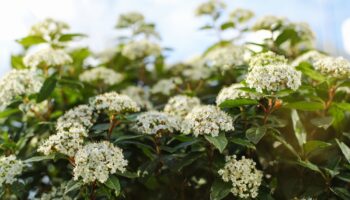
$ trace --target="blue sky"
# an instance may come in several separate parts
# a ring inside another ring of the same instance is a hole
[[[113,29],[119,14],[128,11],[141,11],[149,21],[155,22],[162,36],[162,45],[174,48],[169,58],[171,62],[188,58],[200,53],[216,39],[206,32],[197,31],[199,26],[203,25],[204,21],[194,16],[193,11],[199,3],[204,2],[203,0],[13,0],[9,1],[0,1],[0,76],[9,69],[9,59],[11,54],[20,51],[20,46],[13,41],[26,35],[30,26],[34,23],[47,17],[51,17],[68,22],[71,26],[73,32],[87,33],[89,37],[82,42],[96,51],[100,51],[107,47],[111,47],[115,43],[118,32]],[[239,7],[247,8],[253,10],[258,17],[269,14],[284,16],[296,21],[304,21],[309,23],[317,34],[318,42],[318,47],[331,53],[347,56],[346,52],[350,52],[350,1],[344,0],[226,0],[229,10]]]

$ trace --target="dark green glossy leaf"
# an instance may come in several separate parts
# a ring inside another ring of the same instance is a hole
[[[292,102],[287,104],[286,107],[288,108],[300,110],[305,111],[315,111],[322,110],[324,109],[324,105],[322,103],[318,102],[299,101],[297,102]]]
[[[232,186],[230,183],[223,182],[221,179],[216,179],[212,185],[210,193],[210,199],[213,200],[220,200],[224,198],[230,193]]]
[[[233,99],[231,100],[227,100],[223,102],[219,105],[219,107],[224,108],[230,108],[242,106],[249,105],[254,105],[258,104],[258,101],[250,99]]]
[[[37,102],[41,102],[48,98],[54,90],[56,86],[57,80],[55,76],[56,75],[52,75],[52,76],[45,80],[45,81],[39,92],[39,93],[37,97]]]
[[[258,127],[253,127],[247,130],[246,132],[246,136],[248,140],[255,144],[257,144],[263,137],[266,133],[267,129],[265,126],[262,126]]]
[[[222,133],[218,135],[219,136],[214,137],[207,135],[205,137],[208,142],[209,142],[222,153],[226,146],[227,146],[228,142],[226,137],[225,134]]]

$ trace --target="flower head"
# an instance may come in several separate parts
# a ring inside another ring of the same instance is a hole
[[[233,10],[230,15],[230,17],[233,21],[237,22],[242,23],[249,21],[250,19],[254,17],[254,13],[250,10],[240,8],[236,8],[238,9]]]
[[[69,25],[64,22],[55,20],[51,18],[48,18],[44,20],[33,25],[30,30],[29,35],[34,36],[38,36],[43,38],[47,40],[49,40],[53,37],[57,35],[61,35],[62,34],[69,29]]]
[[[0,79],[0,109],[2,109],[10,104],[16,97],[21,96],[28,96],[32,94],[38,93],[41,88],[43,83],[43,79],[35,72],[30,70],[12,70]]]
[[[122,114],[130,112],[137,112],[141,109],[140,108],[135,101],[132,100],[129,96],[121,94],[119,94],[115,92],[108,92],[110,93],[105,93],[97,96],[92,99],[90,103],[97,111],[104,111],[112,115],[117,114]]]
[[[150,97],[150,91],[145,88],[137,86],[129,86],[121,91],[121,94],[127,95],[128,96],[133,100],[142,108],[147,109],[147,110],[152,108],[153,106],[149,99]]]
[[[327,56],[323,54],[318,51],[314,50],[311,50],[299,56],[292,62],[292,66],[297,66],[301,63],[303,62],[307,62],[311,64],[312,65],[314,65],[315,62]]]
[[[137,12],[130,12],[122,14],[121,14],[118,20],[116,27],[119,28],[126,28],[135,25],[135,24],[144,23],[144,17],[141,13]]]
[[[225,101],[228,100],[233,99],[231,100],[238,99],[256,99],[260,98],[256,95],[239,89],[244,87],[245,86],[239,83],[237,83],[232,85],[228,87],[225,87],[222,89],[221,90],[216,98],[216,104],[219,105]]]
[[[50,192],[42,194],[40,200],[72,200],[74,199],[64,193],[67,186],[67,183],[63,183],[59,186],[61,187],[52,187]]]
[[[4,184],[11,184],[17,180],[15,177],[21,174],[23,169],[24,165],[21,160],[17,160],[15,156],[13,155],[9,155],[11,156],[4,156],[0,157],[0,185]]]
[[[124,172],[128,162],[125,160],[121,149],[106,141],[96,143],[91,143],[87,144],[80,149],[75,156],[75,165],[73,170],[74,176],[74,180],[78,180],[80,176],[84,183],[90,183],[96,181],[103,183],[107,181],[109,175],[116,173],[117,171]]]
[[[178,116],[182,118],[186,116],[193,108],[200,105],[200,100],[196,97],[191,97],[184,95],[176,95],[178,96],[171,97],[168,101],[164,108],[164,112],[168,113],[172,115]]]
[[[217,15],[220,11],[226,7],[226,4],[220,0],[210,0],[204,3],[203,3],[197,7],[196,11],[196,15],[200,16],[205,15],[209,15],[213,16]]]
[[[84,82],[95,83],[102,83],[106,85],[113,85],[119,83],[123,80],[123,76],[120,74],[111,69],[103,67],[96,67],[83,72],[84,73],[80,74],[79,79]]]
[[[274,64],[287,64],[288,60],[283,56],[270,51],[266,51],[268,52],[259,53],[255,55],[250,58],[249,63],[250,69],[256,66],[258,67],[263,66]]]
[[[34,69],[39,68],[44,68],[60,66],[72,63],[72,59],[69,54],[67,54],[64,50],[58,49],[49,48],[45,48],[31,54],[26,55],[23,60],[24,64],[29,67]]]
[[[56,127],[58,131],[63,129],[67,127],[67,124],[69,124],[68,126],[75,123],[80,124],[86,129],[88,130],[93,124],[95,119],[94,111],[93,107],[92,107],[88,105],[79,105],[69,110],[62,116],[57,120],[57,125]]]
[[[328,76],[339,79],[345,78],[349,78],[350,76],[350,62],[342,57],[325,57],[320,59],[314,63],[314,68],[321,73]]]
[[[180,126],[179,119],[175,116],[162,112],[156,111],[147,111],[137,116],[135,124],[133,128],[134,129],[138,132],[145,134],[154,135],[164,133],[173,133],[180,130]]]
[[[151,92],[155,94],[162,94],[166,96],[168,96],[174,91],[175,91],[178,85],[182,84],[182,80],[181,79],[177,77],[172,77],[174,78],[166,79],[162,79],[160,80],[152,87]]]
[[[282,17],[273,16],[271,15],[267,15],[257,20],[255,24],[253,26],[253,30],[273,30],[279,26],[284,25],[289,23],[289,22],[286,18]]]
[[[233,131],[234,129],[233,123],[233,119],[227,114],[223,111],[218,108],[218,107],[210,105],[205,105],[203,106],[198,106],[193,109],[185,118],[184,123],[182,130],[185,134],[193,133],[197,137],[200,135],[210,135],[214,137],[218,136],[220,131]]]
[[[122,51],[122,55],[132,60],[137,59],[144,58],[150,56],[157,56],[161,54],[161,47],[157,44],[145,39],[144,40],[134,41],[132,41],[126,44],[123,49]]]
[[[235,46],[231,45],[229,46],[228,46],[217,48],[210,52],[208,54],[205,58],[206,61],[208,65],[209,66],[222,72],[225,72],[234,69],[235,66],[238,66],[244,64],[244,58],[243,56],[245,52],[244,48],[240,46]]]
[[[255,88],[260,93],[264,91],[271,93],[277,92],[281,90],[288,89],[297,90],[301,84],[301,72],[297,71],[289,65],[285,64],[272,64],[274,65],[269,65],[258,67],[259,66],[253,67],[246,77],[246,81],[247,85],[251,88]]]
[[[258,195],[259,188],[261,184],[263,175],[261,171],[256,169],[254,160],[248,159],[243,156],[241,160],[237,160],[235,155],[233,156],[226,156],[226,163],[224,168],[218,171],[219,174],[225,182],[231,182],[232,186],[231,192],[236,196],[240,198],[256,198]]]

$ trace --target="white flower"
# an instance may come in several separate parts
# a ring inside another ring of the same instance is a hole
[[[237,160],[235,155],[233,156],[226,156],[226,163],[223,169],[219,170],[218,172],[221,176],[224,181],[232,183],[232,187],[231,192],[236,196],[240,198],[256,198],[258,195],[260,185],[261,185],[263,174],[260,170],[257,170],[255,166],[257,164],[253,160],[242,157],[241,160]]]
[[[259,53],[255,55],[250,58],[249,63],[250,69],[256,66],[259,67],[274,64],[287,64],[288,60],[283,56],[270,51],[266,51],[268,52]]]
[[[118,20],[117,25],[116,27],[120,28],[124,28],[132,26],[136,24],[144,23],[144,17],[141,13],[137,12],[129,12],[127,13],[121,14]]]
[[[235,66],[238,66],[244,64],[244,55],[245,51],[243,47],[230,45],[231,46],[228,46],[217,48],[207,54],[205,58],[207,65],[211,67],[220,71],[225,72],[229,70],[233,70]]]
[[[214,137],[218,136],[220,131],[233,131],[234,129],[233,123],[233,119],[227,114],[223,111],[218,108],[218,107],[210,105],[203,106],[197,106],[185,117],[183,126],[182,131],[186,134],[193,133],[197,137],[200,135],[210,135]]]
[[[194,80],[192,81],[204,80],[208,78],[212,75],[213,72],[211,68],[210,68],[205,65],[205,61],[200,57],[196,57],[192,58],[186,62],[185,63],[186,66],[181,70],[182,75],[187,79],[185,80]]]
[[[322,58],[326,57],[327,56],[323,54],[318,51],[314,50],[311,50],[299,56],[293,61],[291,65],[293,66],[297,66],[301,63],[303,62],[307,62],[311,64],[312,65],[314,65],[315,62]]]
[[[106,141],[96,143],[90,143],[81,148],[75,155],[75,165],[73,170],[74,176],[74,180],[78,180],[80,176],[84,183],[90,183],[96,181],[96,180],[102,183],[106,182],[109,176],[110,175],[116,173],[117,171],[124,172],[128,162],[125,160],[121,149]]]
[[[230,13],[230,18],[236,22],[243,23],[249,20],[254,17],[254,13],[251,11],[246,9],[238,8],[234,10]]]
[[[66,183],[63,183],[59,186],[61,187],[52,187],[51,191],[47,193],[43,193],[40,199],[41,200],[72,200],[74,199],[70,197],[65,194],[65,192],[67,185]]]
[[[151,92],[155,94],[162,94],[166,96],[168,96],[176,89],[178,85],[182,84],[182,80],[180,78],[176,77],[168,79],[162,79],[160,80],[152,87]]]
[[[222,89],[221,90],[216,98],[216,104],[219,105],[225,101],[228,100],[233,99],[231,100],[238,99],[256,99],[260,98],[256,95],[239,89],[244,87],[245,86],[239,83],[232,84],[232,85],[228,87],[225,87]]]
[[[150,56],[157,56],[161,54],[161,47],[157,44],[145,39],[144,40],[134,41],[132,41],[126,44],[122,50],[122,55],[128,58],[133,60],[136,59],[144,58]]]
[[[72,158],[76,153],[82,146],[84,142],[84,137],[86,137],[88,133],[87,132],[86,128],[81,124],[77,123],[70,123],[68,122],[64,124],[67,127],[62,128],[54,135],[52,135],[39,146],[38,151],[39,152],[43,153],[44,155],[48,155],[52,153],[57,152],[67,155]]]
[[[23,60],[24,64],[28,67],[36,69],[37,68],[46,68],[51,67],[60,66],[72,63],[72,58],[65,51],[60,49],[45,48],[36,52],[26,55]]]
[[[280,25],[285,25],[289,23],[290,22],[286,19],[287,18],[274,16],[268,15],[257,20],[255,24],[253,26],[253,30],[263,30],[261,29],[268,30],[273,30]]]
[[[149,99],[150,97],[149,90],[148,90],[145,88],[140,87],[136,86],[129,86],[120,92],[120,93],[128,96],[138,104],[141,108],[150,109],[153,107],[153,106]]]
[[[119,94],[115,92],[108,92],[110,93],[105,93],[97,96],[92,99],[90,103],[96,110],[101,111],[105,111],[109,114],[113,115],[116,114],[120,114],[130,112],[137,112],[141,109],[140,108],[135,101],[132,100],[129,96],[121,94]]]
[[[196,97],[191,97],[183,95],[176,95],[178,96],[171,97],[168,101],[164,108],[164,112],[177,116],[184,118],[193,108],[200,105],[200,100]]]
[[[133,128],[134,130],[143,134],[147,134],[152,135],[163,133],[173,133],[180,130],[180,124],[179,119],[175,116],[170,115],[166,113],[157,111],[147,111],[137,116],[135,124]]]
[[[96,67],[83,72],[84,73],[80,74],[79,78],[81,81],[91,83],[91,82],[96,83],[102,83],[106,85],[113,85],[119,83],[123,80],[123,76],[120,74],[111,69],[110,69],[103,67]]]
[[[16,176],[21,174],[23,169],[24,165],[21,160],[17,160],[15,156],[13,155],[9,155],[11,156],[4,156],[0,157],[0,185],[4,184],[11,184],[17,180]]]
[[[196,15],[200,16],[203,15],[210,15],[214,16],[219,12],[226,7],[225,3],[219,0],[210,0],[207,2],[200,4],[196,10]]]
[[[247,85],[251,88],[255,88],[259,92],[266,91],[270,93],[277,92],[281,90],[288,89],[296,90],[300,87],[301,83],[301,72],[297,71],[292,67],[286,64],[274,64],[272,65],[260,66],[253,67],[246,77],[246,81]]]
[[[320,59],[314,63],[314,68],[318,71],[324,75],[326,75],[335,78],[340,79],[344,78],[345,79],[350,78],[350,62],[342,57],[325,57]]]
[[[63,34],[63,32],[69,29],[69,26],[65,22],[59,21],[49,18],[46,19],[32,26],[30,30],[29,35],[34,36],[38,36],[43,38],[47,40],[51,39],[54,36]]]
[[[46,113],[50,105],[48,100],[45,100],[39,103],[37,103],[33,100],[31,100],[31,101],[23,103],[19,105],[19,109],[24,113],[26,117],[37,117],[38,113],[40,115],[42,115]]]
[[[42,78],[35,72],[30,70],[12,70],[0,79],[0,109],[2,109],[10,104],[16,97],[21,96],[26,96],[37,93],[39,92],[42,86],[43,82]]]
[[[75,123],[80,124],[87,130],[93,125],[95,119],[94,110],[91,106],[87,105],[79,105],[69,110],[62,116],[57,120],[57,124],[56,129],[59,131],[66,128]]]

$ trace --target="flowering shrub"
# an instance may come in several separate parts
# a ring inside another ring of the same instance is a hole
[[[154,24],[148,21],[142,14],[135,12],[121,14],[115,28],[125,33],[115,48],[98,54],[70,43],[86,35],[71,33],[68,24],[52,19],[48,19],[33,25],[27,36],[17,40],[24,47],[21,54],[12,56],[12,70],[0,78],[0,199],[213,199],[350,199],[350,62],[344,58],[330,56],[313,48],[315,37],[307,24],[292,22],[283,17],[267,16],[256,20],[252,11],[238,8],[227,14],[225,3],[219,0],[211,0],[197,7],[196,16],[207,18],[208,24],[200,28],[215,35],[218,41],[200,55],[178,63],[170,64],[166,62],[166,48],[160,45],[160,37]],[[258,31],[263,31],[271,35],[259,44],[246,42],[246,34],[253,34]]]

